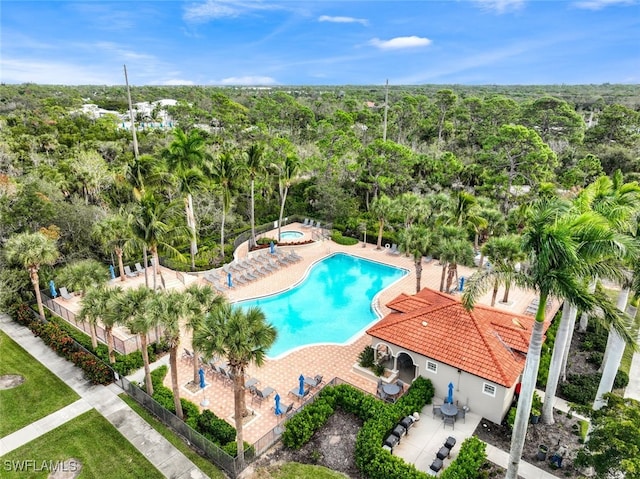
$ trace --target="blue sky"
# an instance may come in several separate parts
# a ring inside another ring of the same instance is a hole
[[[390,84],[562,84],[640,83],[640,0],[498,0],[328,1],[276,0],[122,1],[3,1],[0,5],[0,81],[7,83],[76,84],[124,84],[122,64],[126,64],[131,85],[360,85],[383,84],[387,78]]]

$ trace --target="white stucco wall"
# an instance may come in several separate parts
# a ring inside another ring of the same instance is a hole
[[[467,406],[475,413],[495,423],[500,423],[508,411],[512,401],[515,385],[511,388],[504,387],[475,375],[457,369],[449,365],[401,348],[392,344],[381,341],[374,338],[371,346],[375,348],[379,345],[384,344],[388,346],[394,358],[397,358],[399,354],[404,353],[411,357],[416,368],[416,376],[422,376],[428,379],[433,383],[435,390],[434,403],[440,403],[448,394],[450,382],[454,384],[453,396],[459,407]],[[428,361],[436,364],[436,371],[429,370],[427,366]],[[484,389],[494,387],[495,395],[491,395]],[[394,364],[397,368],[397,360]]]

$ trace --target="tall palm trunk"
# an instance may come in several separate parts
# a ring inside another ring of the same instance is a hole
[[[200,359],[200,355],[198,351],[193,346],[193,383],[198,385],[199,379]]]
[[[251,225],[251,237],[250,248],[254,247],[256,244],[255,220],[255,194],[254,189],[255,185],[255,181],[252,177],[251,182],[251,219],[250,217]]]
[[[499,287],[499,283],[497,279],[494,283],[493,292],[492,290],[491,306],[492,308],[495,304],[495,303]]]
[[[599,410],[606,404],[606,400],[603,398],[604,394],[611,392],[613,387],[614,380],[620,365],[625,348],[625,344],[624,340],[616,330],[610,329],[609,334],[609,338],[611,338],[610,351],[609,355],[605,357],[602,374],[597,393],[593,405],[593,410]],[[617,300],[616,307],[623,312],[625,311],[630,292],[629,288],[625,287],[620,292]]]
[[[236,431],[237,453],[240,469],[244,468],[244,450],[243,427],[243,422],[244,418],[247,413],[245,405],[244,384],[244,368],[233,367],[232,370],[234,374],[234,415]]]
[[[144,274],[145,276],[145,285],[148,289],[149,285],[148,274],[149,269],[148,258],[147,247],[145,244],[143,247],[143,258],[145,270]]]
[[[191,268],[192,271],[195,271],[195,256],[198,251],[197,245],[195,216],[194,216],[192,196],[191,194],[187,194],[185,201],[185,212],[187,221],[187,225],[191,233],[190,244]]]
[[[571,323],[570,316],[574,313],[574,320],[578,309],[565,300],[563,307],[562,315],[556,336],[550,364],[547,382],[545,390],[545,399],[542,411],[541,419],[544,424],[554,424],[553,409],[553,399],[555,398],[557,387],[561,372],[562,361],[566,344],[570,336],[569,329]]]
[[[115,247],[115,252],[118,259],[118,266],[120,278],[120,281],[124,282],[126,278],[125,277],[124,267],[123,260],[123,252],[122,248],[117,247],[116,249]]]
[[[586,312],[583,312],[580,319],[579,326],[579,332],[584,333],[587,331],[588,323],[588,316]],[[589,289],[590,292],[594,292],[596,287],[597,279],[597,277],[590,282]]]
[[[444,292],[446,273],[448,263],[444,262],[443,261],[442,268],[440,286],[440,292]]]
[[[172,386],[172,390],[174,398],[174,405],[176,412],[176,416],[183,421],[184,417],[180,399],[180,392],[178,376],[177,363],[177,356],[178,344],[172,341],[172,345],[169,352],[170,356],[171,378]]]
[[[89,321],[89,329],[92,347],[95,351],[97,348],[98,344],[96,328],[95,322],[91,321],[90,323]]]
[[[151,379],[151,375],[149,359],[147,344],[147,336],[145,332],[139,334],[141,342],[141,349],[143,361],[145,378],[145,388],[148,395],[152,396],[154,392],[152,383]]]
[[[286,199],[288,192],[288,187],[285,187],[284,190],[282,197],[282,201],[280,210],[278,226],[278,242],[280,242],[281,238],[281,229],[282,221]]]
[[[383,219],[379,219],[379,226],[377,244],[376,250],[381,250],[382,246],[382,237],[384,229],[384,221]]]
[[[508,281],[505,285],[505,289],[503,298],[502,303],[508,303],[508,298],[509,296],[511,283],[509,282]]]
[[[518,479],[518,468],[520,463],[528,426],[536,383],[540,360],[544,325],[544,318],[547,300],[547,294],[543,293],[540,296],[540,301],[533,327],[522,380],[522,386],[517,408],[516,416],[513,429],[511,445],[506,476],[506,479]]]
[[[114,364],[116,360],[115,358],[114,347],[114,338],[112,332],[112,327],[105,327],[105,333],[107,341],[108,352],[109,362],[112,364]]]
[[[416,293],[419,293],[421,288],[421,277],[423,268],[422,263],[422,257],[420,257],[420,258],[414,261],[415,265],[416,273]]]
[[[221,223],[221,244],[220,242],[221,250],[221,257],[225,257],[225,247],[224,231],[226,216],[226,209],[223,205]]]
[[[34,288],[38,309],[41,319],[45,320],[45,315],[41,295],[39,285],[39,277],[37,268],[29,268],[30,278],[32,284]]]
[[[457,263],[451,262],[453,263],[449,263],[448,270],[447,278],[446,291],[447,292],[451,291],[451,287],[453,283],[454,278],[455,276],[456,283],[458,279],[457,274]]]

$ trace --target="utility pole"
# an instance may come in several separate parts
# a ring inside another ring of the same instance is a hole
[[[123,65],[124,69],[125,80],[127,89],[128,100],[130,117],[131,127],[133,138],[133,142],[134,156],[137,162],[139,158],[139,154],[137,138],[135,123],[134,114],[133,112],[131,95],[128,80],[126,65]]]
[[[384,115],[383,132],[383,141],[386,141],[387,135],[387,124],[388,102],[388,79],[386,80],[385,93]]]

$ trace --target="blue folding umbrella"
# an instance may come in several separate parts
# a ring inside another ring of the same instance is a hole
[[[58,294],[57,294],[54,282],[53,280],[50,280],[49,283],[50,290],[52,298],[56,298]]]
[[[109,265],[110,275],[111,275],[111,279],[115,279],[116,278],[115,273],[115,269],[113,265]]]
[[[271,241],[270,244],[270,253],[273,254],[275,253],[275,245],[273,241]]]
[[[228,273],[227,275],[227,279],[228,287],[231,288],[233,287],[232,277],[231,273]]]
[[[459,287],[459,291],[463,291],[464,289],[465,278],[463,275],[460,279]]]
[[[282,413],[282,411],[280,407],[280,398],[279,394],[276,393],[275,398],[275,407],[274,409],[275,415],[281,415]]]
[[[205,380],[205,372],[203,368],[201,367],[198,372],[199,372],[200,386],[201,389],[204,389],[206,385]]]
[[[451,381],[448,386],[448,392],[447,403],[453,404],[453,393],[454,385]]]
[[[301,374],[299,378],[299,394],[300,396],[304,395],[304,391],[305,391],[304,385],[305,379],[303,375]]]

